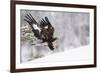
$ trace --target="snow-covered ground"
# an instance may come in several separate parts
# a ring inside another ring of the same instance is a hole
[[[20,65],[20,69],[22,67],[23,69],[23,65],[25,67],[30,67],[28,68],[33,67],[31,68],[38,67],[43,67],[58,66],[62,66],[66,65],[67,66],[73,65],[77,65],[92,64],[93,62],[93,53],[92,52],[93,50],[89,48],[89,44],[88,46],[85,46],[73,49],[70,49],[63,52],[60,52],[48,55],[44,57],[36,59],[31,61],[25,62]]]

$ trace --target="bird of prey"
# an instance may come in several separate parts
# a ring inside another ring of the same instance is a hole
[[[55,49],[53,43],[53,42],[58,39],[55,37],[54,36],[54,30],[55,30],[53,26],[51,24],[48,18],[48,17],[43,18],[45,19],[42,18],[37,24],[37,22],[30,13],[25,15],[25,19],[24,20],[29,24],[32,29],[32,33],[33,32],[35,37],[40,40],[42,40],[42,43],[45,43],[46,42],[48,46],[51,50],[54,50]]]

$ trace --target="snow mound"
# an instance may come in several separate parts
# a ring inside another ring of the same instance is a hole
[[[89,49],[89,47],[88,46],[84,46],[84,47],[77,48],[69,50],[67,50],[63,52],[56,53],[52,54],[49,55],[35,60],[32,61],[28,61],[31,63],[35,63],[38,62],[36,63],[41,62],[51,62],[64,61],[64,60],[67,61],[71,61],[75,60],[73,61],[81,60],[85,60],[89,59],[90,54]],[[53,52],[52,51],[52,53],[53,53]]]

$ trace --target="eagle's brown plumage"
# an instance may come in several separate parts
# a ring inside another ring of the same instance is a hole
[[[51,24],[48,18],[46,16],[44,20],[43,17],[39,22],[38,24],[36,21],[30,13],[26,15],[24,20],[27,22],[28,22],[29,26],[30,25],[35,36],[37,38],[43,41],[42,42],[42,43],[46,42],[47,43],[49,48],[52,50],[54,50],[53,42],[57,39],[55,38],[54,37],[54,28]],[[37,26],[41,31],[37,30],[39,29],[34,29],[36,28],[32,25],[37,25]]]

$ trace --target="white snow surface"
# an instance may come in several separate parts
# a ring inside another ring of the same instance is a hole
[[[28,68],[32,67],[34,68],[35,67],[43,67],[58,66],[62,66],[66,65],[64,66],[76,65],[93,64],[93,51],[92,53],[93,50],[89,48],[89,44],[88,46],[85,46],[73,49],[70,49],[63,52],[59,52],[45,56],[45,57],[40,58],[26,62],[22,63],[23,64],[19,67],[22,67],[24,64],[24,67],[30,67]]]

